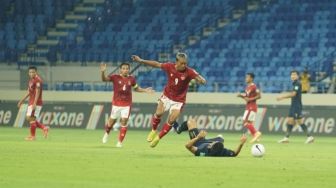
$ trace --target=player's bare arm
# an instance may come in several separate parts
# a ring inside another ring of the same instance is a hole
[[[146,93],[151,94],[155,92],[155,91],[152,87],[144,88],[139,87],[141,86],[136,86],[134,89],[134,91],[142,93]]]
[[[19,109],[20,107],[25,100],[29,97],[29,90],[27,90],[27,92],[23,98],[19,101],[17,105],[18,107]]]
[[[293,91],[293,92],[288,93],[284,95],[277,97],[277,101],[281,101],[281,100],[290,98],[295,97],[297,93],[295,92],[297,91]]]
[[[246,97],[246,94],[239,93],[238,92],[237,97],[242,98]]]
[[[195,77],[196,82],[199,84],[205,85],[206,83],[206,82],[205,78],[200,75],[196,76],[198,77]]]
[[[206,134],[206,133],[203,129],[196,137],[188,141],[186,145],[185,146],[191,153],[196,154],[194,153],[198,150],[197,149],[194,145],[197,141],[203,138],[205,138]]]
[[[234,152],[235,152],[235,156],[239,156],[238,155],[240,152],[247,139],[247,138],[244,134],[240,139],[240,143],[237,148]]]
[[[102,63],[100,65],[101,77],[102,81],[109,81],[109,79],[106,75],[105,72],[107,68],[107,65]]]
[[[161,68],[161,63],[157,62],[158,61],[149,60],[145,60],[136,55],[132,55],[132,57],[131,57],[133,61],[140,63],[156,68]]]

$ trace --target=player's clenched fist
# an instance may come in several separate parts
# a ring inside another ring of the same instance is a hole
[[[142,60],[139,56],[135,55],[133,55],[132,54],[131,59],[136,62],[141,62]]]

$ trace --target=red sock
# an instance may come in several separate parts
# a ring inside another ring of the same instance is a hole
[[[159,137],[160,139],[168,133],[172,127],[170,124],[166,123],[163,125],[163,127],[160,133],[159,132]]]
[[[125,127],[123,126],[121,126],[119,134],[119,142],[123,142],[124,139],[126,135],[127,129],[126,125]]]
[[[105,126],[105,130],[107,134],[108,133],[109,134],[112,128],[112,125],[110,128],[107,123]]]
[[[30,130],[31,136],[34,136],[35,138],[36,128],[36,121],[32,121],[34,122],[30,122]]]
[[[250,132],[252,136],[253,135],[257,132],[253,124],[252,123],[248,123],[245,125],[246,127]]]
[[[152,126],[152,130],[157,130],[158,125],[160,124],[161,118],[159,118],[154,114],[152,117],[152,122],[151,120]]]
[[[36,121],[36,126],[41,129],[44,129],[45,127],[46,126],[42,124],[38,121]]]

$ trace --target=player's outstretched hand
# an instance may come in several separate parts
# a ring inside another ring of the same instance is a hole
[[[243,134],[240,139],[240,141],[243,145],[247,140],[247,138],[245,134]]]
[[[135,55],[132,55],[131,57],[132,61],[138,62],[138,63],[142,61],[142,60],[139,56]]]
[[[102,72],[106,71],[107,65],[103,63],[102,64],[101,62],[100,67],[101,72]]]
[[[196,136],[199,138],[205,138],[205,137],[207,133],[206,131],[202,130],[201,130],[199,134]]]
[[[154,93],[156,91],[151,87],[147,87],[149,88],[145,88],[145,92],[148,93]]]

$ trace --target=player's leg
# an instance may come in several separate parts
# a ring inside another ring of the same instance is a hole
[[[107,143],[109,135],[110,132],[116,122],[117,119],[120,115],[120,107],[112,105],[111,113],[109,118],[105,126],[105,130],[104,135],[102,139],[102,143]]]
[[[113,126],[116,122],[117,119],[112,117],[109,117],[107,124],[105,126],[105,131],[104,135],[102,139],[102,143],[105,143],[103,144],[107,143],[110,132],[113,127]]]
[[[171,129],[172,128],[172,124],[176,121],[180,114],[180,110],[178,109],[171,109],[171,111],[168,117],[168,121],[164,124],[160,132],[152,141],[150,145],[151,147],[155,147],[158,143],[160,139],[166,135]]]
[[[285,137],[277,142],[282,143],[287,143],[289,142],[289,138],[292,132],[293,128],[295,124],[295,122],[294,117],[287,117],[287,123],[286,128],[287,128]]]
[[[175,122],[173,123],[173,127],[175,130],[177,134],[179,134],[183,132],[188,130],[188,121],[184,121],[183,123],[179,125],[177,122]]]
[[[156,131],[161,121],[161,118],[165,111],[165,100],[160,99],[159,98],[158,103],[155,113],[152,118],[151,123],[152,128],[150,133],[149,133],[147,137],[147,141],[150,142],[153,140],[156,135]]]
[[[130,113],[130,109],[132,108],[128,107],[125,107],[121,112],[121,118],[120,123],[121,127],[120,128],[118,142],[116,146],[118,147],[122,147],[122,143],[126,135],[127,131],[127,125]]]
[[[36,127],[42,129],[44,138],[47,138],[49,133],[49,127],[44,125],[45,124],[40,123],[37,119],[39,117],[42,107],[43,106],[36,106],[35,112],[34,114],[36,123]]]
[[[298,126],[299,124],[303,132],[307,135],[307,140],[306,138],[305,144],[313,143],[314,141],[314,137],[312,136],[311,135],[309,132],[307,127],[304,123],[303,118],[300,118],[296,120],[296,124],[297,122]]]
[[[192,139],[196,137],[199,133],[200,132],[197,127],[197,124],[195,119],[188,119],[190,120],[186,121],[185,122],[187,126],[187,131],[188,129],[190,139]]]
[[[36,137],[35,138],[36,130],[36,121],[35,121],[36,119],[34,115],[35,114],[35,110],[32,109],[32,105],[29,105],[27,111],[26,115],[26,119],[30,126],[30,134],[29,136],[25,138],[25,140],[30,141],[34,141]]]
[[[260,139],[261,135],[262,135],[260,131],[256,130],[254,126],[254,122],[256,118],[256,112],[249,110],[245,110],[243,120],[244,118],[244,127],[249,130],[250,134],[254,137],[250,140],[250,143],[254,143],[255,142],[259,139]]]

